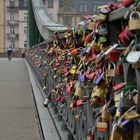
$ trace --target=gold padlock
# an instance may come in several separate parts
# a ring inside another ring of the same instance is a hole
[[[78,115],[75,115],[75,119],[78,120],[80,120],[80,114],[76,114]]]
[[[134,63],[133,65],[132,63],[132,68],[139,69],[140,69],[140,63]]]
[[[136,105],[138,104],[138,95],[137,93],[134,97],[133,95],[133,100]]]
[[[136,120],[140,118],[140,114],[136,113],[138,112],[132,111],[130,112],[128,112],[124,114],[124,118],[128,120]]]
[[[79,97],[83,97],[85,92],[84,86],[83,88],[80,84],[76,87],[76,89],[74,95]]]
[[[129,22],[129,30],[136,30],[140,29],[140,13],[137,11],[133,11],[135,12],[131,12]]]
[[[93,89],[91,97],[92,96],[93,97],[97,97],[102,98],[109,92],[108,88],[105,86],[99,85],[101,86],[97,86]]]
[[[111,120],[112,118],[112,117],[107,108],[107,104],[106,106],[105,104],[101,112],[101,118],[103,122],[107,122]]]
[[[107,131],[108,125],[108,123],[106,122],[97,122],[96,128],[97,126],[98,131],[102,132],[102,133]]]
[[[118,94],[114,94],[114,97],[115,107],[118,107],[119,105],[119,103],[121,95],[120,93],[116,93]]]
[[[107,75],[109,77],[115,77],[116,73],[116,68],[114,63],[112,63],[113,68],[111,68],[111,64],[109,64]]]

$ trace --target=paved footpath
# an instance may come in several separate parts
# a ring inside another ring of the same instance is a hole
[[[0,140],[41,140],[41,137],[39,131],[38,125],[38,121],[34,105],[34,103],[32,91],[28,74],[24,60],[20,59],[14,59],[14,57],[10,63],[6,58],[0,58]]]

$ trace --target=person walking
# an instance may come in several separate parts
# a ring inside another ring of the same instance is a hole
[[[11,46],[9,46],[7,50],[7,55],[9,62],[11,60],[13,52],[13,50]]]
[[[22,58],[25,58],[26,49],[24,48],[23,47],[21,54],[22,52]]]

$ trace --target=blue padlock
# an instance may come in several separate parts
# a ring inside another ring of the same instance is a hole
[[[97,85],[101,84],[102,80],[103,82],[104,72],[99,76],[98,76],[95,82],[96,86]]]
[[[125,120],[122,122],[121,121],[121,126],[122,126],[126,133],[131,130],[133,129],[134,125],[133,121]]]
[[[79,78],[78,77],[79,81],[80,82],[84,82],[85,80],[85,75],[83,71],[80,71]]]

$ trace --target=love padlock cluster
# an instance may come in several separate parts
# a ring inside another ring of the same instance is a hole
[[[33,66],[38,76],[43,89],[47,96],[47,97],[44,103],[47,107],[49,103],[53,103],[55,107],[55,112],[59,114],[66,123],[67,127],[73,135],[73,139],[80,140],[96,140],[100,139],[105,140],[140,140],[140,121],[139,123],[140,115],[139,94],[140,90],[139,79],[140,74],[139,70],[140,66],[140,47],[139,43],[140,37],[140,24],[139,1],[130,0],[126,0],[121,4],[121,8],[117,5],[101,6],[99,15],[95,15],[84,21],[79,23],[76,27],[69,30],[62,35],[56,32],[53,36],[53,40],[45,44],[39,46],[32,49],[29,49],[27,58]],[[114,22],[110,22],[110,18],[112,11],[117,13],[117,10],[125,7],[127,10],[125,14],[121,19],[116,20],[116,26],[113,26]],[[135,132],[137,128],[138,132]]]

